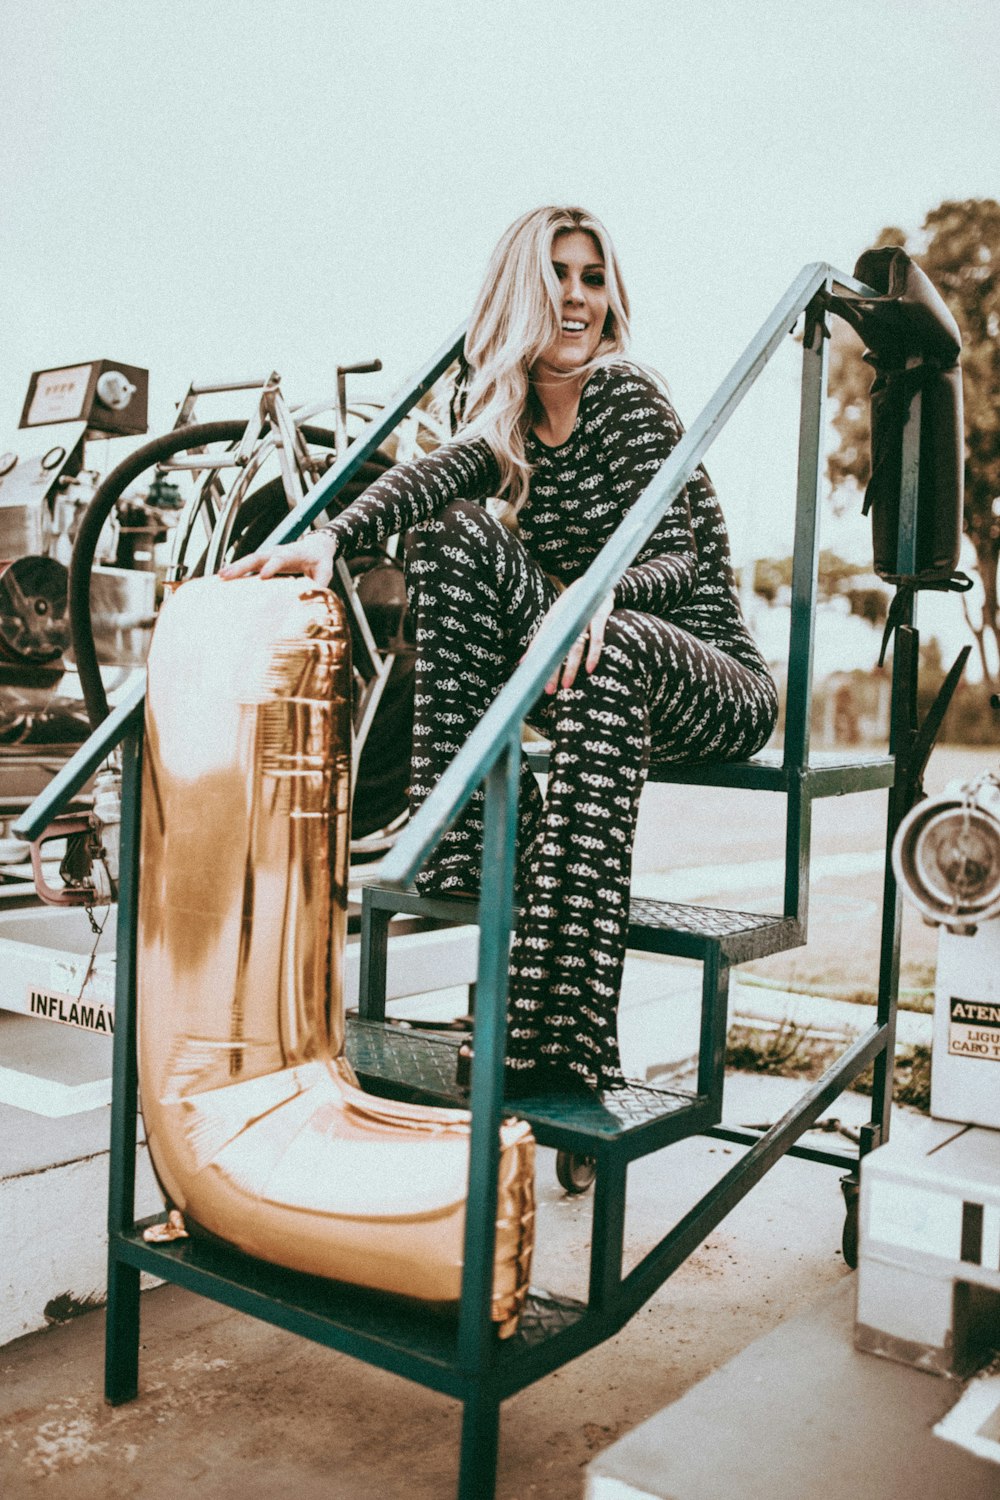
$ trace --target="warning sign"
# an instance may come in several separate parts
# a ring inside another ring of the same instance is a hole
[[[101,1003],[88,1003],[64,993],[45,991],[32,987],[29,992],[29,1009],[31,1014],[42,1016],[72,1026],[110,1036],[114,1031],[113,1013]]]
[[[976,1001],[954,997],[950,998],[950,1020],[948,1050],[950,1055],[1000,1061],[1000,1002],[986,1001]]]

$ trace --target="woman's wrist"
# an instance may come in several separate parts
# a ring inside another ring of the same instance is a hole
[[[333,520],[314,530],[313,535],[322,538],[329,546],[333,557],[343,555],[347,549],[347,539],[342,528]]]

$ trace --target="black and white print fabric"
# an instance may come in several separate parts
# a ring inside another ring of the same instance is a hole
[[[553,741],[545,796],[526,769],[521,780],[518,880],[521,911],[511,955],[507,1066],[510,1093],[571,1080],[600,1089],[622,1083],[616,1021],[625,945],[632,848],[639,798],[649,761],[743,757],[760,748],[774,727],[775,686],[745,626],[736,597],[725,524],[709,477],[699,468],[618,586],[600,661],[591,675],[581,668],[573,685],[543,697],[528,719]],[[527,439],[533,481],[516,530],[507,529],[481,503],[498,485],[498,469],[486,444],[455,442],[384,475],[329,525],[345,555],[407,529],[407,584],[417,643],[411,802],[420,805],[522,656],[562,584],[580,576],[676,445],[682,430],[670,403],[650,379],[625,363],[599,369],[586,383],[573,433],[559,448]],[[417,882],[428,893],[473,892],[479,890],[483,801],[479,792],[443,839]]]

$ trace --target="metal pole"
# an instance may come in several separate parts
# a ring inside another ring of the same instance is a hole
[[[786,872],[784,912],[806,925],[808,913],[808,872],[810,848],[811,804],[805,785],[809,756],[811,699],[818,567],[819,507],[824,457],[825,411],[829,343],[824,317],[826,287],[806,309],[806,333],[803,344],[800,426],[788,676],[786,695],[784,765],[790,783],[786,811]]]
[[[464,1261],[458,1343],[460,1365],[467,1371],[480,1371],[492,1365],[494,1344],[490,1313],[493,1279],[499,1144],[503,1082],[510,934],[513,926],[515,857],[520,749],[520,732],[510,736],[486,783],[481,899],[479,911],[480,939],[471,1087],[472,1113],[469,1182],[464,1245]]]
[[[916,730],[919,662],[919,637],[916,627],[916,603],[910,595],[894,637],[889,748],[897,763],[888,805],[877,1008],[877,1023],[887,1028],[885,1048],[875,1060],[871,1122],[862,1132],[862,1154],[885,1142],[889,1135],[893,1090],[902,916],[902,904],[891,862],[891,850],[898,826],[908,809],[905,804],[909,785],[909,761]],[[916,573],[921,415],[921,395],[918,388],[912,397],[902,439],[896,572],[900,577]],[[911,358],[908,368],[920,362]]]
[[[141,726],[137,726],[126,736],[122,752],[123,770],[116,969],[116,989],[109,1174],[108,1226],[108,1294],[105,1343],[105,1398],[113,1405],[133,1399],[138,1392],[139,1312],[139,1270],[119,1258],[117,1236],[132,1229],[135,1215],[134,1199],[137,1113],[136,997],[136,935],[139,865],[142,740]]]

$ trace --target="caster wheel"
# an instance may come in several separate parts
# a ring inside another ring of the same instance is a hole
[[[575,1195],[585,1193],[592,1185],[596,1176],[596,1160],[592,1157],[579,1155],[564,1151],[558,1151],[556,1158],[556,1173],[559,1183],[567,1193]]]
[[[849,1176],[841,1179],[841,1187],[844,1195],[846,1210],[841,1247],[845,1263],[852,1269],[857,1269],[859,1254],[859,1185],[856,1179]]]

